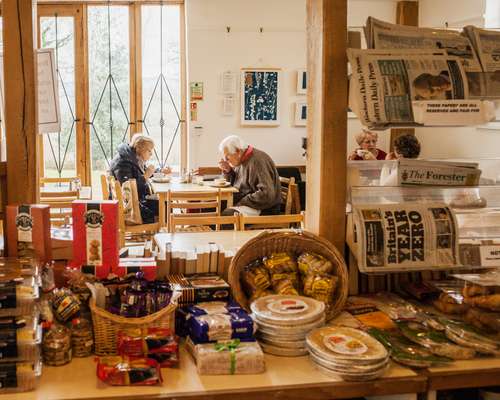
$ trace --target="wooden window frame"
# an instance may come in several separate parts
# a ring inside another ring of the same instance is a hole
[[[87,123],[90,119],[89,89],[88,30],[88,6],[108,5],[107,1],[61,1],[39,0],[37,8],[37,22],[40,27],[40,17],[52,16],[56,11],[59,16],[73,16],[75,20],[75,78],[76,84],[75,91],[83,94],[75,98],[75,115],[78,121],[76,125],[76,173],[80,176],[83,185],[91,185],[90,127]],[[126,5],[129,9],[129,44],[130,48],[129,61],[130,70],[129,83],[130,87],[129,102],[129,118],[132,123],[129,135],[142,131],[142,125],[139,121],[142,117],[142,50],[141,9],[142,5],[178,5],[180,13],[180,74],[181,98],[180,151],[181,169],[187,167],[187,126],[186,117],[187,113],[186,90],[187,85],[186,78],[187,74],[186,65],[186,43],[185,6],[183,0],[174,0],[154,1],[143,0],[139,1],[112,1],[111,6]],[[38,138],[38,152],[39,156],[38,165],[40,176],[44,176],[43,136]],[[40,47],[40,38],[38,38],[38,47]]]

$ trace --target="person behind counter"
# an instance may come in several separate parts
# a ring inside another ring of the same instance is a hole
[[[348,160],[385,160],[387,153],[380,149],[376,147],[378,139],[378,133],[366,130],[364,130],[355,136],[356,141],[359,147],[352,152],[348,157]]]
[[[110,164],[110,174],[122,184],[129,179],[135,179],[136,181],[140,210],[143,223],[152,223],[158,215],[158,200],[150,198],[152,190],[147,180],[156,172],[167,174],[171,172],[170,168],[155,169],[152,165],[147,166],[146,164],[153,154],[154,146],[154,142],[151,137],[138,132],[131,139],[130,144],[124,143],[120,144],[117,149],[117,154]]]
[[[239,191],[234,196],[234,206],[223,211],[222,215],[232,215],[237,212],[247,215],[268,215],[279,214],[281,201],[279,174],[273,161],[268,154],[245,143],[240,137],[232,135],[225,138],[219,145],[219,150],[224,156],[219,162],[219,166],[225,177]]]
[[[421,146],[418,140],[414,135],[406,134],[407,135],[402,135],[396,138],[393,145],[394,151],[388,154],[385,160],[417,159],[420,156]],[[380,186],[398,186],[398,165],[392,168],[385,164],[381,171],[380,180]]]

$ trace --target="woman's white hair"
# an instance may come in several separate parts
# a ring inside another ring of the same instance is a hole
[[[132,136],[132,137],[130,141],[130,147],[131,147],[135,149],[140,148],[148,144],[152,145],[154,148],[154,140],[149,136],[142,133],[137,133]]]
[[[229,154],[233,154],[237,152],[239,150],[243,151],[247,149],[248,146],[243,139],[242,140],[239,136],[234,135],[228,136],[221,141],[219,145],[219,150],[222,154],[223,153],[225,148]]]

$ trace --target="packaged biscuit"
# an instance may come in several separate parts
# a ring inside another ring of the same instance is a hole
[[[47,205],[7,205],[6,209],[7,236],[7,247],[9,255],[13,257],[18,257],[35,258],[43,262],[49,262],[52,258],[52,252],[50,232],[50,207]]]
[[[311,297],[317,300],[322,301],[327,305],[330,305],[333,301],[333,295],[335,291],[338,279],[337,277],[333,276],[312,275],[308,275],[303,278],[303,292],[305,296]]]
[[[271,282],[268,269],[263,265],[260,259],[258,259],[245,267],[241,277],[242,284],[248,296],[253,296],[254,293],[259,291],[261,292],[271,287]]]
[[[34,362],[28,362],[24,361],[22,362],[16,362],[0,363],[0,394],[21,392],[33,390],[35,389],[39,378],[41,374],[42,366],[40,361]]]
[[[151,327],[149,328],[133,328],[124,330],[118,332],[118,353],[123,356],[136,357],[144,357],[152,359],[158,362],[161,367],[173,367],[178,365],[179,361],[179,346],[176,337],[170,329],[166,328],[161,328]]]
[[[92,201],[78,200],[73,202],[72,208],[73,222],[73,266],[80,267],[82,271],[94,274],[99,278],[106,278],[110,272],[117,269],[119,264],[119,254],[118,201]]]
[[[161,370],[158,362],[152,359],[146,358],[131,358],[119,356],[109,356],[107,357],[99,357],[97,363],[97,377],[102,381],[110,385],[125,386],[155,385],[162,382]]]
[[[253,335],[255,327],[252,318],[244,311],[232,312],[209,314],[191,317],[188,321],[189,329],[189,335],[195,344],[221,341],[235,339],[239,339],[243,341],[254,341]]]
[[[331,262],[323,257],[319,255],[305,252],[301,254],[298,258],[298,267],[302,275],[331,275],[333,272],[333,267]]]

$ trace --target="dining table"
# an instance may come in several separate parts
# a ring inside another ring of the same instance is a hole
[[[192,193],[197,193],[216,192],[220,190],[222,200],[227,202],[227,207],[231,207],[233,204],[233,194],[239,192],[236,188],[230,185],[226,186],[215,186],[212,181],[202,181],[199,183],[186,182],[178,178],[173,177],[167,182],[151,181],[154,193],[158,194],[159,208],[159,219],[160,227],[165,227],[167,222],[166,207],[167,196],[169,192],[176,193],[183,193],[187,194]]]

